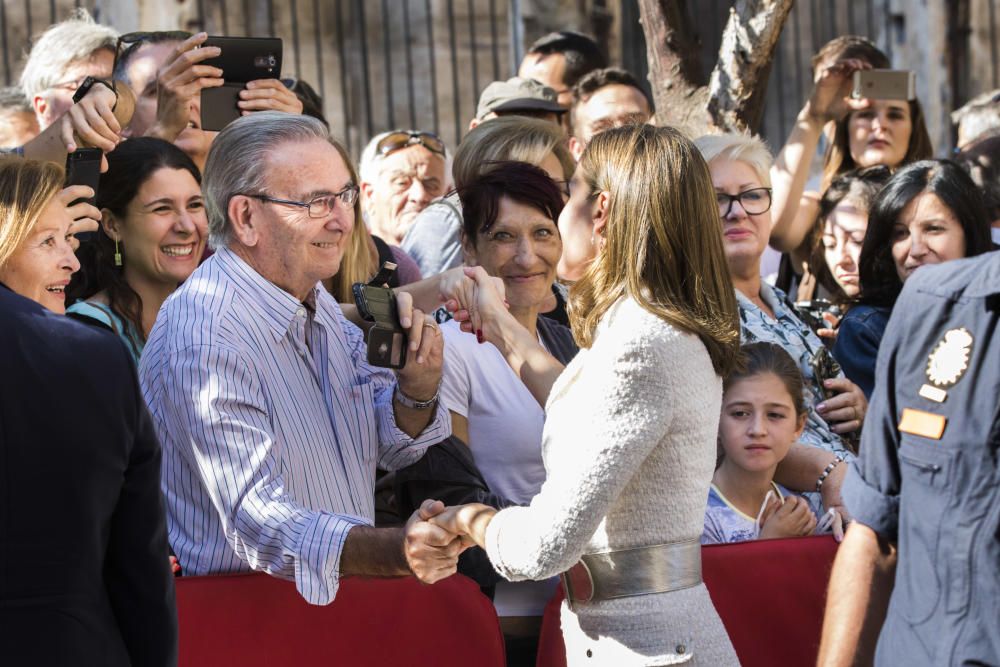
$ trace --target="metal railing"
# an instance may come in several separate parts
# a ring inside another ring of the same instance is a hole
[[[279,3],[273,1],[199,0],[200,27],[212,34],[266,34],[283,38],[285,46],[285,71],[310,83],[325,100],[325,112],[335,134],[345,141],[356,157],[368,139],[379,132],[402,126],[434,131],[454,148],[474,113],[480,90],[490,81],[511,76],[511,24],[516,20],[509,3],[496,0],[302,0]],[[266,25],[254,25],[250,15],[251,5],[264,6]]]
[[[185,25],[155,26],[164,29],[206,30],[210,34],[276,36],[284,40],[283,76],[294,76],[310,83],[324,100],[324,111],[334,133],[346,143],[356,157],[370,136],[402,125],[436,132],[454,149],[474,114],[479,93],[490,81],[511,76],[523,47],[511,47],[521,4],[497,0],[195,0],[193,15]],[[46,25],[65,18],[81,4],[94,12],[95,0],[50,0],[44,5],[36,0],[1,0],[0,25],[4,82],[15,83],[20,71],[22,53],[28,49],[28,37],[42,31]],[[115,25],[114,17],[97,15],[98,20]]]

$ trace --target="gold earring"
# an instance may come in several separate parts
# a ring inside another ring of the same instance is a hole
[[[117,237],[114,242],[115,242],[114,265],[117,267],[121,267],[123,264],[122,260],[122,256],[119,250],[119,243]]]

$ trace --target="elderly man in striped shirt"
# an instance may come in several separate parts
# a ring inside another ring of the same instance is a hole
[[[170,543],[187,573],[200,574],[256,570],[293,580],[306,601],[322,605],[334,600],[341,575],[398,576],[412,573],[430,583],[454,573],[461,541],[424,520],[444,508],[428,501],[403,528],[373,528],[373,488],[376,463],[389,470],[415,462],[428,446],[450,435],[449,413],[436,402],[444,348],[439,330],[402,295],[399,306],[411,345],[407,363],[397,374],[367,364],[362,332],[349,322],[319,281],[336,273],[355,224],[362,224],[356,208],[358,180],[346,152],[317,120],[304,116],[265,112],[234,121],[216,139],[207,160],[204,187],[214,254],[164,303],[144,349],[139,378],[164,450],[162,485],[167,505]]]

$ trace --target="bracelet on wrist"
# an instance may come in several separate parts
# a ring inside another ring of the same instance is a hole
[[[440,384],[431,398],[426,400],[419,400],[409,396],[403,391],[397,381],[394,393],[394,398],[403,406],[411,409],[420,410],[428,409],[434,406],[438,400]]]
[[[835,455],[835,459],[828,464],[820,475],[816,483],[816,492],[821,492],[822,487],[833,470],[841,463],[845,460],[843,456],[839,454]]]

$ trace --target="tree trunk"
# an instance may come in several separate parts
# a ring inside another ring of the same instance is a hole
[[[694,31],[690,23],[685,0],[639,0],[640,14],[647,45],[648,77],[654,97],[657,124],[677,126],[695,133],[706,126],[707,90],[703,83],[698,44],[694,38]]]
[[[701,85],[697,46],[694,42],[684,0],[640,0],[640,10],[647,42],[651,84],[657,109],[657,124],[680,126],[693,136],[712,131],[731,131],[756,130],[761,118],[770,64],[783,26],[795,0],[738,0],[733,8],[723,34],[719,55],[708,85]]]

